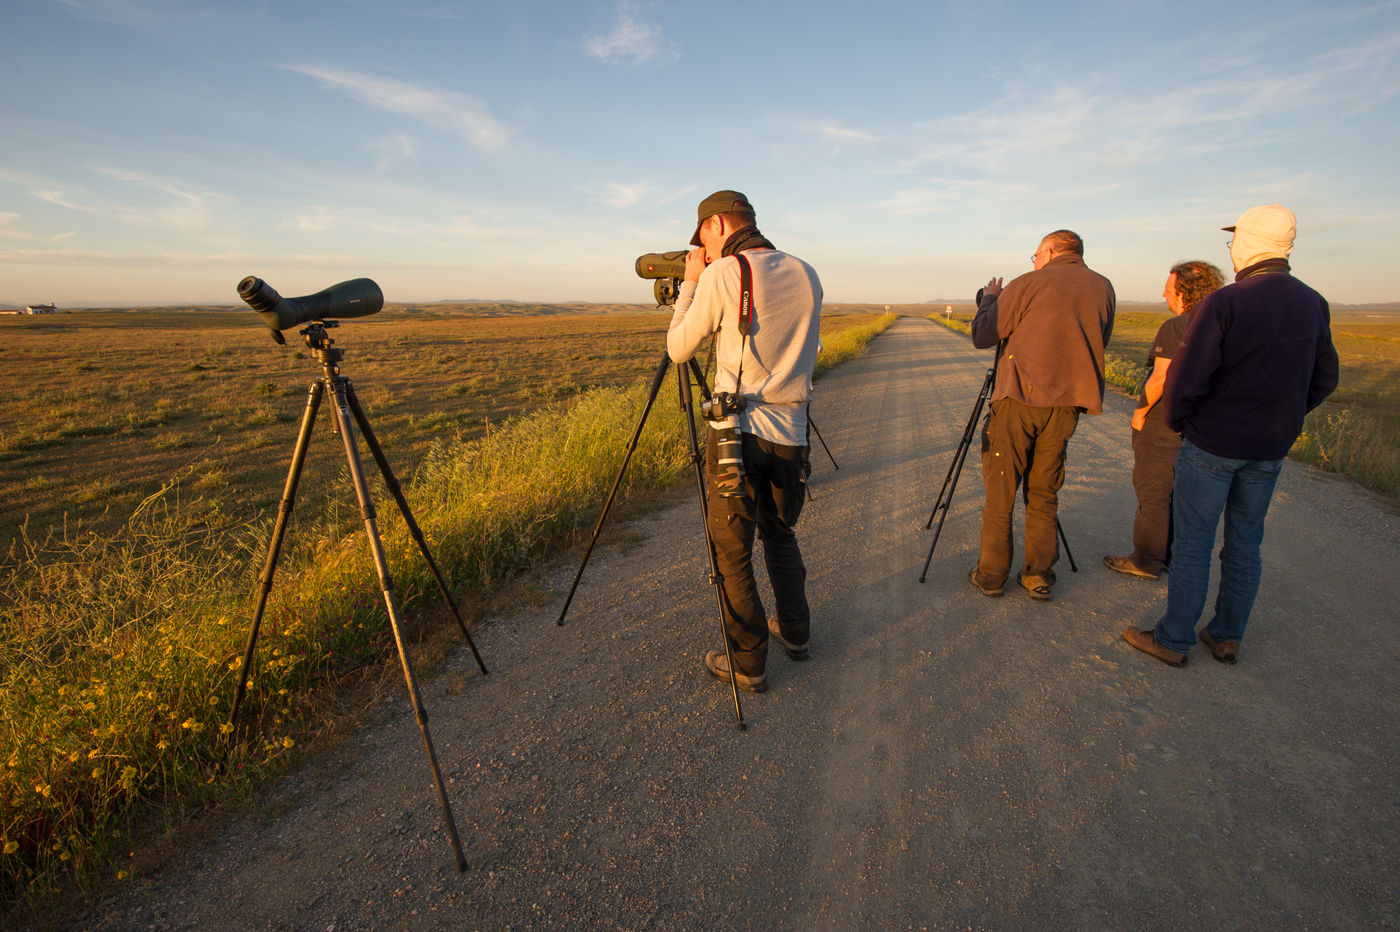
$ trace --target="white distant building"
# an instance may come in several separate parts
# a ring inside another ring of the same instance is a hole
[[[58,313],[55,305],[51,304],[31,305],[24,307],[23,313],[31,315],[48,314]]]

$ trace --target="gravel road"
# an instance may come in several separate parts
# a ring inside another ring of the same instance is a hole
[[[1397,583],[1385,568],[1400,554],[1400,517],[1354,486],[1287,463],[1264,542],[1265,579],[1239,665],[1223,666],[1198,647],[1186,669],[1173,669],[1126,647],[1118,630],[1155,621],[1165,604],[1165,583],[1124,578],[1102,567],[1102,555],[1130,550],[1129,398],[1110,396],[1103,416],[1083,418],[1073,441],[1060,514],[1079,572],[1061,559],[1054,603],[1033,603],[1012,584],[1003,599],[983,598],[965,579],[975,559],[982,480],[973,447],[926,583],[917,582],[932,534],[923,529],[990,358],[928,320],[902,318],[863,355],[820,381],[813,414],[841,469],[815,451],[813,494],[800,526],[815,622],[809,662],[770,654],[768,693],[742,696],[747,730],[736,730],[731,693],[704,673],[700,658],[720,641],[694,488],[647,517],[606,529],[563,628],[554,625],[579,554],[540,571],[543,603],[488,622],[475,635],[492,674],[480,676],[465,648],[424,685],[425,705],[471,869],[457,873],[406,695],[392,693],[384,716],[281,782],[257,814],[226,821],[164,871],[102,912],[73,916],[74,929],[820,928],[825,929],[1375,929],[1400,925]]]

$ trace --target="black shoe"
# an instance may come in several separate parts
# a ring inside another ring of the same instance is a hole
[[[987,587],[980,583],[977,577],[978,570],[975,566],[969,573],[969,580],[978,590],[983,595],[989,597],[998,597],[1004,595],[1004,590],[1000,587]]]
[[[760,693],[766,691],[766,676],[762,674],[751,676],[740,673],[735,675],[731,675],[728,659],[724,651],[711,650],[706,654],[704,662],[707,670],[715,677],[725,682],[735,681],[740,689],[753,693]]]
[[[768,619],[768,630],[770,638],[783,647],[790,659],[797,661],[802,661],[808,658],[809,642],[804,641],[800,644],[790,641],[782,635],[777,617]]]

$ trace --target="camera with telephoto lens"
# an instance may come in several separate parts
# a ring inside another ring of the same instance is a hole
[[[743,395],[732,392],[715,392],[711,398],[702,401],[701,406],[702,415],[709,421],[722,421],[745,410],[747,405],[747,400]]]
[[[701,411],[715,433],[717,460],[717,470],[714,480],[716,494],[723,498],[733,498],[742,496],[745,490],[741,435],[738,414],[746,408],[747,401],[742,395],[732,392],[716,392],[711,398],[702,402]]]

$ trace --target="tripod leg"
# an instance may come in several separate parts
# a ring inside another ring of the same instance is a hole
[[[1072,572],[1077,572],[1077,566],[1071,552],[1062,526],[1057,515],[1056,520],[1056,528],[1065,551],[1066,556],[1070,564]]]
[[[975,430],[986,400],[991,390],[995,376],[995,369],[989,369],[985,377],[984,382],[960,440],[959,448],[963,457],[975,434]],[[940,507],[946,509],[951,499],[952,492],[950,482],[955,486],[954,466],[960,463],[959,454],[955,454],[954,462],[950,466],[930,517],[926,525],[926,529],[931,528]],[[946,492],[948,501],[944,501]]]
[[[259,629],[265,610],[286,530],[294,504],[296,491],[308,448],[313,426],[326,387],[319,378],[309,386],[307,401],[272,534],[255,604],[255,609],[235,691],[229,719],[230,726],[236,721],[245,691]]]
[[[827,446],[815,422],[811,417],[809,409],[808,416],[808,423],[821,444],[828,457],[831,461],[834,469],[839,470],[839,466]]]
[[[926,527],[931,527],[935,516],[940,517],[919,581],[924,582],[945,521],[957,483],[985,404],[995,380],[995,367],[987,371],[982,387],[966,425],[953,459]]]
[[[671,364],[669,354],[663,354],[662,360],[653,376],[646,401],[628,445],[621,465],[594,529],[587,548],[559,616],[555,625],[562,625],[575,593],[620,485],[650,411],[656,398],[663,380]]]
[[[401,616],[393,583],[376,523],[376,517],[360,458],[355,434],[348,408],[344,377],[336,377],[332,384],[337,421],[344,444],[348,464],[386,604],[390,623],[414,712],[428,755],[435,785],[459,871],[465,871],[467,866],[455,825],[428,727],[428,720],[408,657],[402,633]]]
[[[951,467],[951,483],[948,487],[948,492],[946,500],[941,500],[941,506],[936,506],[935,513],[939,513],[939,518],[927,556],[919,580],[920,584],[924,582],[947,516],[948,508],[951,502],[952,493],[955,488],[963,466],[969,447],[965,444],[959,447]],[[949,481],[945,479],[945,484]]]
[[[677,376],[680,408],[686,425],[692,460],[695,467],[701,515],[705,536],[710,578],[715,590],[722,637],[731,678],[737,729],[744,730],[745,726],[738,689],[733,652],[725,625],[725,605],[723,591],[723,581],[719,573],[717,560],[708,522],[708,502],[704,463],[704,455],[700,450],[694,416],[690,381],[685,366],[677,365]],[[699,375],[697,366],[697,373],[703,387],[703,376]],[[692,358],[691,365],[696,366]]]
[[[345,392],[350,409],[371,453],[379,468],[386,486],[396,503],[408,529],[436,580],[442,594],[453,614],[482,673],[487,675],[487,669],[470,635],[456,603],[439,568],[431,554],[425,538],[413,516],[401,486],[396,478],[360,404],[352,383],[347,379],[345,383]]]

